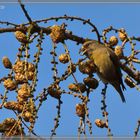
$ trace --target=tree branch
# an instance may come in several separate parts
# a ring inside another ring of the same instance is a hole
[[[136,81],[139,83],[140,83],[140,75],[139,75],[131,70],[131,69],[122,63],[120,63],[120,65],[123,71],[124,71],[131,77]]]
[[[77,44],[83,44],[85,41],[90,40],[92,39],[88,39],[74,35],[69,31],[66,30],[65,33],[65,38],[73,41],[77,42]],[[140,76],[139,76],[128,67],[122,63],[120,65],[123,71],[124,71],[136,81],[139,83],[140,83]],[[25,26],[23,27],[24,26],[18,27],[20,26],[13,28],[0,28],[0,33],[12,32],[19,31],[27,31],[28,29],[29,28]],[[33,28],[33,33],[37,33],[35,32],[39,33],[40,31],[41,30],[48,35],[51,33],[51,27],[47,27],[47,28],[37,26],[37,27],[35,26],[34,30]]]
[[[32,21],[36,23],[41,23],[42,22],[47,23],[49,21],[56,20],[54,21],[63,20],[72,20],[70,21],[77,20],[83,22],[83,24],[87,24],[91,26],[93,28],[92,31],[93,32],[95,32],[97,36],[98,41],[100,42],[100,37],[101,37],[97,28],[93,23],[91,23],[90,19],[87,19],[87,20],[80,17],[73,16],[63,15],[65,16],[52,17],[44,19]],[[24,23],[26,24],[22,24],[24,25],[28,25],[30,23]]]
[[[24,4],[21,3],[21,0],[18,0],[19,3],[24,13],[26,18],[28,19],[29,23],[32,23],[32,20],[29,15],[26,9],[25,8]]]

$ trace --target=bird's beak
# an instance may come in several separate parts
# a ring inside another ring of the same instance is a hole
[[[79,49],[79,54],[82,55],[84,55],[85,54],[87,50],[82,46],[80,50]]]

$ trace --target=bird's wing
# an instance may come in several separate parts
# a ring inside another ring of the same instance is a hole
[[[113,82],[115,80],[119,78],[116,75],[116,71],[114,67],[114,65],[110,58],[108,50],[107,51],[106,47],[102,46],[97,48],[95,48],[97,49],[93,51],[90,59],[94,61],[94,63],[97,68],[97,73],[101,80],[105,83],[109,82]]]
[[[105,48],[107,49],[107,53],[109,56],[115,67],[117,71],[117,73],[121,74],[119,75],[122,76],[122,74],[120,68],[119,60],[117,56],[115,54],[110,48]]]
[[[122,80],[122,73],[120,68],[119,59],[118,58],[113,51],[109,48],[107,48],[107,52],[111,60],[114,65],[116,72],[118,76],[118,79],[121,84],[123,89],[125,89],[125,87]]]

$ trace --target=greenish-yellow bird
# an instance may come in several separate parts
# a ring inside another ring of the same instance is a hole
[[[108,83],[112,85],[118,92],[123,102],[125,102],[125,98],[122,91],[123,89],[124,91],[125,87],[122,80],[122,75],[119,63],[119,59],[118,58],[115,54],[113,50],[108,47],[107,47],[103,44],[99,43],[98,41],[92,40],[93,41],[89,41],[85,42],[80,50],[83,54],[84,55],[86,55],[91,61],[92,59],[97,69],[97,74],[102,81],[106,84]]]

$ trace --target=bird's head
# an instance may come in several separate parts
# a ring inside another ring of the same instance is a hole
[[[96,49],[98,42],[99,41],[93,40],[89,41],[87,41],[84,43],[79,51],[79,54],[83,55],[87,55],[85,56],[90,57],[91,54],[92,56],[92,52]]]

